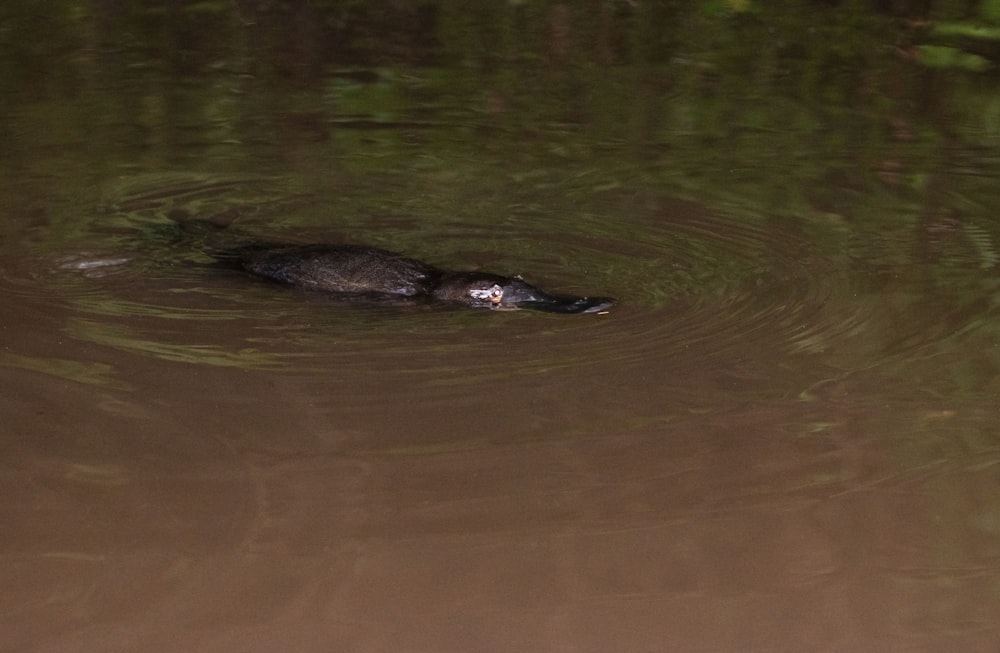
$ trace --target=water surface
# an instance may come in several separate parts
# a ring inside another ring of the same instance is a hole
[[[237,15],[205,3],[161,15],[107,11],[63,20],[74,64],[33,84],[11,76],[0,218],[0,448],[0,580],[0,649],[21,651],[224,651],[993,650],[999,601],[997,238],[989,124],[948,123],[955,113],[914,110],[927,70],[871,56],[867,82],[888,100],[864,113],[837,72],[823,78],[829,93],[792,102],[788,79],[813,79],[779,51],[754,58],[758,96],[747,99],[735,50],[663,52],[628,8],[603,16],[594,52],[570,9],[509,9],[505,19],[405,12],[375,25],[397,50],[367,50],[353,31],[332,46],[318,36],[375,18],[333,12],[320,21],[279,4],[242,7]],[[189,218],[229,224],[221,239],[373,244],[449,268],[518,274],[552,292],[619,297],[609,314],[575,316],[352,304],[271,284],[213,265],[203,241],[176,226]],[[166,39],[109,48],[101,36],[125,29]],[[536,21],[547,26],[518,47],[502,37]],[[483,34],[498,24],[486,51],[455,36]],[[440,40],[397,38],[419,22]],[[33,63],[47,71],[60,54],[40,48]],[[955,83],[942,103],[981,93]],[[624,33],[652,48],[641,56],[624,45]],[[287,12],[270,32],[261,25],[268,12]]]

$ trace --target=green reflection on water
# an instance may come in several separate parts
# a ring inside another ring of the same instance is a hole
[[[79,383],[113,389],[126,390],[131,387],[117,378],[114,367],[103,363],[86,362],[64,359],[21,355],[8,352],[0,352],[0,366],[37,372]]]
[[[274,368],[282,366],[284,362],[281,356],[249,348],[231,350],[215,345],[171,343],[144,338],[134,330],[124,326],[96,322],[89,320],[73,318],[67,321],[66,331],[70,336],[86,341],[110,346],[126,352],[152,356],[168,361],[224,367],[232,367],[257,370]]]
[[[55,169],[83,153],[88,180],[107,180],[132,165],[135,171],[181,167],[208,160],[229,168],[323,170],[333,184],[353,184],[343,176],[409,172],[447,185],[449,173],[471,160],[502,161],[492,172],[524,181],[536,170],[597,171],[592,189],[642,183],[771,212],[832,211],[877,221],[884,194],[916,203],[966,145],[996,144],[1000,138],[996,85],[922,68],[907,46],[945,47],[968,55],[961,44],[934,40],[953,37],[967,15],[953,6],[936,6],[931,32],[914,29],[904,8],[880,14],[863,5],[720,3],[501,3],[487,9],[437,2],[381,4],[313,2],[155,3],[113,7],[66,0],[44,8],[23,0],[6,3],[10,27],[3,31],[0,71],[14,114],[9,151],[25,155],[42,143]],[[983,174],[949,180],[969,189],[987,190]],[[980,29],[971,34],[989,46],[992,32]]]
[[[91,297],[85,296],[70,299],[70,303],[80,310],[90,314],[119,317],[132,316],[172,320],[223,321],[235,319],[245,314],[245,311],[220,309],[201,309],[188,306],[159,306],[151,303],[131,301],[116,297]],[[185,289],[183,293],[198,293],[200,289]],[[216,294],[209,291],[204,291],[210,294]]]

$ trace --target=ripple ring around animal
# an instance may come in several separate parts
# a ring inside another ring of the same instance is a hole
[[[583,314],[604,313],[618,301],[608,297],[553,295],[534,287],[518,276],[509,277],[483,272],[446,271],[394,252],[363,245],[304,245],[253,243],[229,249],[209,248],[209,252],[221,263],[240,268],[258,277],[295,287],[322,292],[345,299],[443,302],[463,306],[496,310],[527,309],[560,314]]]

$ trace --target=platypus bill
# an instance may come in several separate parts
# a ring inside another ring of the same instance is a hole
[[[529,309],[564,314],[595,313],[607,310],[616,303],[615,299],[604,297],[580,297],[551,295],[531,286],[519,277],[507,277],[486,273],[444,271],[409,257],[373,247],[353,245],[252,245],[228,251],[223,258],[237,262],[244,269],[257,276],[297,287],[350,297],[359,297],[440,301],[472,307],[499,310]]]

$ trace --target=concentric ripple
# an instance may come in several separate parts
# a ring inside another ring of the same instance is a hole
[[[521,274],[529,281],[556,293],[617,296],[621,303],[605,315],[555,316],[528,312],[496,313],[428,307],[346,306],[324,297],[262,283],[212,268],[194,244],[176,236],[172,215],[223,216],[234,210],[246,218],[232,229],[253,235],[253,217],[266,207],[278,218],[290,203],[279,191],[265,189],[260,181],[179,176],[128,183],[110,195],[107,208],[97,219],[93,241],[48,259],[26,258],[4,274],[5,291],[67,313],[58,326],[67,336],[134,354],[193,364],[339,374],[345,378],[384,377],[388,368],[398,378],[430,389],[544,375],[558,370],[590,373],[620,365],[676,366],[679,361],[745,359],[759,349],[775,354],[822,350],[861,327],[864,314],[831,310],[831,298],[842,289],[840,264],[814,245],[838,235],[806,233],[774,220],[726,217],[683,202],[667,200],[559,215],[540,215],[537,209],[514,210],[480,225],[466,219],[444,224],[424,247],[409,233],[398,249],[443,267],[477,267],[504,274]],[[357,240],[386,244],[384,215],[356,221]]]
[[[843,262],[817,248],[816,242],[828,242],[835,248],[836,232],[806,234],[778,221],[715,214],[683,202],[666,201],[640,214],[632,213],[625,228],[615,222],[619,216],[592,214],[574,225],[590,235],[560,242],[558,234],[546,234],[538,249],[560,250],[566,278],[582,269],[571,261],[586,261],[586,281],[575,280],[569,291],[586,292],[585,284],[621,298],[621,304],[606,318],[613,323],[614,338],[590,343],[585,361],[600,364],[674,359],[680,357],[744,358],[758,347],[775,352],[822,351],[858,327],[865,316],[843,311],[835,298],[848,288]],[[525,233],[524,239],[540,240]]]

